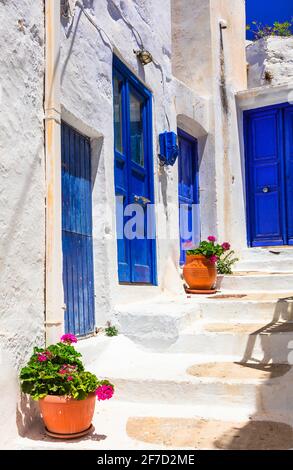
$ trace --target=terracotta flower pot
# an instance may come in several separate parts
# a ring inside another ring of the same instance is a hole
[[[91,393],[85,400],[77,400],[63,396],[48,395],[44,398],[39,400],[39,407],[47,430],[53,433],[68,435],[80,433],[90,428],[94,412],[96,399],[95,394]]]
[[[190,289],[201,290],[211,290],[214,285],[216,281],[217,275],[216,264],[212,263],[209,259],[202,255],[186,255],[186,262],[183,268],[183,276],[185,281]]]

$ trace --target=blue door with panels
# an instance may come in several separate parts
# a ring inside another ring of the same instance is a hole
[[[94,298],[94,279],[93,256],[92,225],[92,198],[91,165],[90,140],[62,121],[61,132],[62,164],[62,237],[63,259],[63,282],[65,306],[65,331],[82,336],[88,335],[94,331],[95,321]]]
[[[293,119],[293,106],[288,104],[281,104],[257,109],[244,112],[245,151],[246,157],[247,224],[248,228],[248,242],[250,246],[266,246],[293,245]]]
[[[120,60],[114,57],[113,72],[114,118],[114,156],[117,234],[118,266],[119,282],[125,283],[156,284],[156,263],[154,217],[153,204],[154,200],[153,181],[152,126],[152,95],[125,66]],[[134,223],[130,222],[136,214],[135,210],[139,211]]]
[[[184,244],[190,241],[194,244],[200,243],[200,217],[199,194],[199,176],[198,153],[197,140],[182,130],[178,128],[178,142],[179,146],[178,167],[179,218],[180,238],[180,265],[184,264],[186,255],[184,248]]]

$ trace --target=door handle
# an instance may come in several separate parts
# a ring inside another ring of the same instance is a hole
[[[262,192],[264,193],[268,193],[270,189],[268,186],[266,186],[262,188]]]
[[[140,204],[145,205],[151,202],[151,200],[143,196],[134,195],[134,200],[135,202]]]

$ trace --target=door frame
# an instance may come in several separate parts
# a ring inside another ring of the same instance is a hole
[[[247,245],[250,247],[274,246],[271,241],[265,242],[253,243],[252,230],[252,194],[250,190],[250,181],[251,177],[249,164],[251,155],[251,150],[249,138],[249,123],[251,115],[256,115],[259,113],[257,112],[278,110],[282,111],[288,107],[290,107],[290,103],[287,102],[283,103],[254,108],[243,111],[243,132],[244,146],[245,168],[245,181],[246,203],[246,216],[247,238]],[[282,220],[283,242],[283,246],[288,246],[287,223],[286,198],[285,171],[285,150],[284,127],[284,113],[282,112],[278,118],[278,128],[279,132],[278,141],[278,149],[280,153],[280,166],[282,174],[280,179],[281,181],[281,208],[283,215]]]
[[[194,170],[193,193],[193,204],[197,204],[200,205],[199,177],[199,169],[198,146],[198,139],[185,131],[181,128],[177,126],[178,139],[181,137],[186,140],[190,142],[194,147],[194,151],[195,159],[194,166],[193,170]],[[179,149],[178,162],[178,203],[180,204],[179,197],[180,199],[179,192],[179,167],[180,151]],[[185,264],[181,262],[181,235],[179,231],[179,236],[180,257],[179,261],[180,265]],[[180,231],[180,214],[179,216],[179,229]],[[200,219],[200,212],[199,217]],[[199,209],[200,211],[200,206]]]
[[[146,128],[144,131],[146,137],[147,147],[146,155],[148,172],[149,196],[151,204],[155,205],[154,176],[153,142],[153,115],[152,111],[153,105],[152,103],[153,97],[152,93],[133,73],[115,54],[113,54],[112,79],[112,84],[114,87],[114,77],[117,76],[127,80],[126,86],[128,89],[128,82],[132,88],[146,99]],[[150,240],[151,248],[151,266],[152,270],[151,279],[151,283],[140,283],[119,281],[119,284],[134,285],[158,285],[157,276],[157,248],[156,246],[157,236],[155,219],[154,222],[155,225],[153,230],[156,235],[153,239]],[[129,91],[126,97],[123,91],[122,96],[123,109],[122,110],[122,118],[126,124],[122,128],[123,143],[127,142],[129,116],[127,116],[127,111],[129,108]],[[127,165],[127,176],[129,179],[130,173],[130,165]],[[129,195],[126,195],[128,204],[134,202],[129,200]],[[114,160],[116,157],[115,141],[114,143]],[[114,180],[115,195],[116,197],[116,189],[115,182]],[[129,256],[131,265],[131,250]],[[117,270],[118,268],[118,254],[117,256]],[[113,130],[114,128],[114,118],[113,120]]]

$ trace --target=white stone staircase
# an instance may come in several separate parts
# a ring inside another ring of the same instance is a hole
[[[293,348],[293,249],[282,249],[276,254],[264,249],[251,249],[246,261],[238,263],[234,276],[225,276],[220,292],[213,296],[186,296],[179,298],[160,296],[149,302],[144,301],[116,306],[116,320],[120,333],[117,337],[109,338],[102,334],[78,343],[78,347],[83,354],[88,369],[103,377],[110,379],[115,385],[115,400],[98,406],[94,422],[97,430],[108,435],[108,440],[93,443],[90,438],[82,448],[128,449],[185,448],[267,449],[278,448],[293,448],[293,369],[290,365],[290,352]],[[43,443],[43,448],[53,448],[53,443]]]
[[[117,307],[117,319],[122,335],[111,339],[109,347],[92,366],[116,384],[116,401],[130,404],[130,418],[131,414],[131,403],[140,403],[142,416],[144,408],[154,405],[157,413],[159,404],[162,408],[173,406],[176,415],[179,408],[189,410],[190,416],[207,419],[210,423],[214,420],[240,420],[245,428],[252,422],[273,422],[272,426],[293,424],[293,370],[290,365],[290,352],[293,347],[293,250],[289,249],[253,249],[247,261],[238,263],[234,276],[225,276],[220,292],[213,296],[188,296],[184,300],[158,298],[146,304],[145,302]]]

